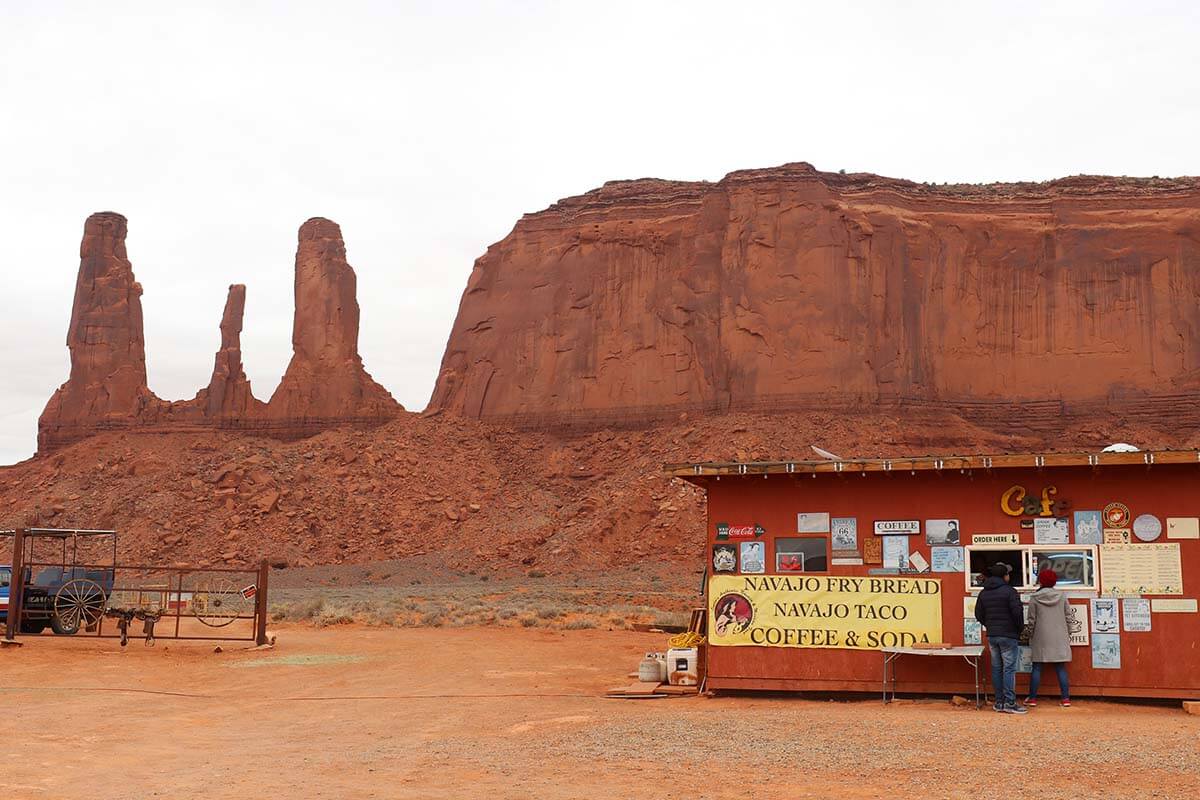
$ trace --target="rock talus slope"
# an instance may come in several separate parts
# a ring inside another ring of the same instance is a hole
[[[1017,412],[1055,418],[1071,408],[1084,415],[1106,407],[1187,401],[1200,382],[1200,180],[1072,178],[1047,183],[936,187],[874,176],[820,173],[805,163],[777,168],[732,173],[717,183],[646,180],[616,182],[525,217],[474,265],[444,357],[430,410],[512,422],[595,422],[653,418],[686,410],[856,408],[928,403],[999,422]]]

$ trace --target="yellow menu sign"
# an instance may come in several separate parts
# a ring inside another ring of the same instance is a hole
[[[709,611],[708,640],[712,646],[754,646],[877,650],[881,648],[942,641],[941,581],[933,578],[875,577],[715,575],[709,579],[708,592]]]
[[[1103,544],[1100,549],[1101,593],[1109,595],[1183,595],[1183,582],[1179,543],[1161,544]]]

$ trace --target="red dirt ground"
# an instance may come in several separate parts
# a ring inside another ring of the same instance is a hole
[[[626,684],[643,651],[664,649],[664,636],[629,632],[520,630],[508,628],[413,629],[283,626],[275,649],[258,651],[164,642],[150,650],[135,642],[122,652],[114,642],[41,637],[0,653],[0,706],[11,732],[1,745],[0,795],[23,798],[286,798],[628,798],[668,797],[710,798],[975,798],[1002,794],[1057,798],[1190,798],[1200,793],[1200,719],[1173,707],[1080,701],[1075,708],[1042,707],[1023,718],[953,707],[943,700],[883,706],[875,696],[846,701],[750,696],[629,701],[603,698],[606,688]]]

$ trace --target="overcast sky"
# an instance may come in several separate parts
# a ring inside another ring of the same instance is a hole
[[[35,450],[36,418],[69,369],[65,340],[84,218],[96,210],[115,210],[129,217],[128,251],[143,294],[149,387],[164,399],[190,398],[209,380],[227,286],[248,284],[243,353],[256,397],[269,399],[290,357],[293,262],[297,227],[308,217],[322,215],[341,223],[362,306],[361,351],[367,368],[409,410],[424,408],[472,261],[510,231],[519,216],[617,178],[718,179],[728,171],[805,160],[824,170],[866,171],[923,181],[1038,180],[1081,173],[1175,176],[1200,173],[1200,5],[1185,2],[813,3],[651,2],[235,2],[206,4],[0,0],[0,237],[5,291],[0,296],[4,389],[0,397],[0,464],[27,458]]]

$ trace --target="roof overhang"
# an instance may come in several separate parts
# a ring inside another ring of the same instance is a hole
[[[666,464],[664,470],[667,476],[702,484],[708,477],[759,475],[803,475],[823,473],[909,472],[955,470],[987,470],[1034,467],[1039,468],[1088,466],[1097,468],[1135,465],[1200,464],[1200,450],[1164,450],[1160,451],[1116,452],[1031,453],[990,455],[909,456],[890,458],[739,462],[705,462]]]

